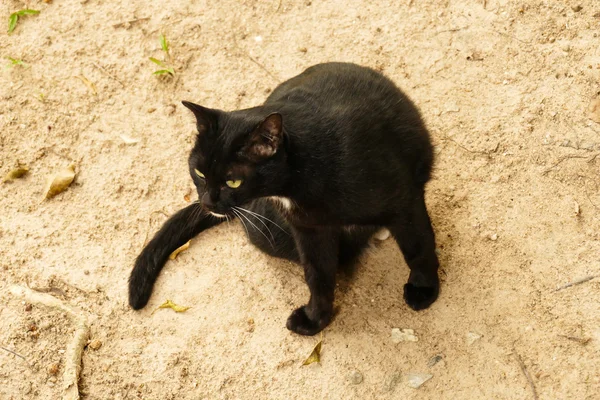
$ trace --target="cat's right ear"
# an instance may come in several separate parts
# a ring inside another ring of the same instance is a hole
[[[192,111],[197,120],[197,124],[198,134],[201,135],[207,132],[209,132],[215,129],[217,125],[218,117],[218,111],[204,107],[194,103],[186,101],[182,101],[182,104],[191,111]]]

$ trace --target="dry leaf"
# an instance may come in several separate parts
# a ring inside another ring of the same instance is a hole
[[[169,308],[173,309],[176,312],[184,312],[190,308],[190,307],[181,306],[177,305],[170,300],[166,300],[165,303],[164,303],[158,307],[158,309]]]
[[[189,241],[185,243],[185,244],[173,251],[169,257],[170,260],[174,260],[178,255],[180,253],[188,249],[190,245],[190,241]]]
[[[322,340],[320,340],[316,345],[311,353],[302,365],[309,365],[315,362],[320,363],[320,353],[322,344]]]
[[[75,164],[73,163],[67,167],[61,170],[53,176],[49,177],[44,192],[44,198],[47,199],[51,198],[65,190],[73,181],[75,177]]]
[[[3,182],[8,182],[22,177],[28,173],[29,169],[28,167],[23,165],[20,165],[7,173],[3,179]]]
[[[82,76],[75,76],[75,78],[77,78],[83,82],[94,94],[95,95],[97,95],[97,90],[95,84],[87,79],[86,77]]]
[[[135,144],[139,142],[141,140],[138,138],[133,138],[126,135],[120,135],[121,139],[123,140],[125,144]]]

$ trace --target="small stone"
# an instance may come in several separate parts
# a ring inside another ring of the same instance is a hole
[[[363,379],[363,375],[359,371],[355,370],[350,373],[348,378],[352,384],[358,384],[362,383]]]
[[[172,104],[171,104],[165,107],[165,113],[168,117],[169,116],[174,114],[176,110],[176,106]]]
[[[88,344],[88,347],[92,348],[93,350],[97,350],[101,348],[102,344],[101,340],[95,339]]]
[[[413,389],[417,389],[422,386],[422,385],[433,377],[433,375],[424,373],[408,373],[406,376],[407,385]]]
[[[155,107],[151,107],[147,109],[147,113],[152,113],[156,111],[156,108]]]
[[[568,52],[572,49],[571,48],[569,44],[564,44],[561,48],[564,52]]]
[[[57,374],[59,370],[59,364],[57,363],[52,363],[48,368],[48,373],[51,375],[57,375]]]
[[[383,391],[388,393],[393,392],[399,382],[400,382],[401,378],[401,374],[398,370],[390,375],[387,376],[384,381],[383,387]]]
[[[489,238],[490,240],[495,241],[498,239],[498,235],[495,233],[494,233],[490,235]]]
[[[88,270],[84,270],[84,274],[87,275],[91,274],[90,273],[90,271]]]
[[[396,344],[397,344],[401,342],[416,342],[419,340],[418,339],[414,333],[414,329],[405,329],[393,328],[391,334],[392,342]]]
[[[466,336],[467,343],[468,345],[472,345],[474,343],[482,337],[483,336],[474,332],[468,332]]]
[[[590,119],[595,122],[600,123],[600,98],[595,98],[597,99],[592,100],[588,108],[589,116]]]
[[[576,5],[571,7],[574,12],[578,12],[582,10],[584,8],[580,5]]]
[[[28,312],[32,310],[32,304],[28,303],[25,306],[25,311]]]
[[[441,362],[443,362],[443,356],[441,355],[435,355],[429,360],[427,366],[430,368],[436,365]]]
[[[308,49],[305,47],[300,47],[298,50],[303,53],[307,53]]]

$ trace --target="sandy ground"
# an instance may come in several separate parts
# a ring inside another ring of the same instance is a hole
[[[540,399],[600,399],[600,278],[557,291],[558,286],[600,273],[600,117],[588,108],[600,93],[600,4],[595,1],[397,1],[235,1],[231,0],[143,1],[55,0],[51,2],[2,0],[0,14],[4,25],[10,13],[28,6],[42,13],[21,19],[14,33],[0,39],[0,172],[6,173],[19,161],[31,167],[26,178],[0,185],[0,346],[22,355],[23,359],[0,348],[0,399],[56,399],[61,397],[66,347],[75,329],[70,319],[58,310],[34,304],[32,309],[7,291],[10,285],[27,286],[61,299],[87,317],[92,338],[102,342],[100,349],[85,348],[79,388],[84,399],[535,399],[533,385]],[[353,282],[341,281],[337,297],[338,317],[324,332],[321,364],[300,366],[320,337],[300,337],[284,329],[287,315],[308,297],[300,266],[266,257],[247,243],[239,222],[200,235],[185,252],[163,270],[148,308],[136,313],[127,307],[126,281],[147,234],[152,235],[169,214],[182,207],[192,186],[185,163],[195,133],[192,118],[179,102],[184,99],[228,110],[260,104],[276,85],[314,63],[333,60],[351,61],[377,68],[397,82],[417,102],[432,133],[438,158],[434,177],[428,187],[428,202],[440,249],[442,288],[440,299],[426,312],[412,312],[402,300],[402,286],[409,273],[393,240],[376,243],[361,260],[362,266]],[[46,177],[71,162],[77,163],[77,178],[65,193],[41,203]],[[170,41],[175,78],[152,76],[156,67],[147,58],[163,58],[158,38],[163,32]],[[393,343],[392,328],[413,329],[419,341]],[[154,309],[167,299],[193,308],[184,313]],[[407,384],[411,373],[430,374],[434,377],[416,390]],[[7,57],[22,59],[28,65],[9,67]],[[95,85],[96,93],[75,76],[83,77]],[[127,145],[120,135],[140,140]]]

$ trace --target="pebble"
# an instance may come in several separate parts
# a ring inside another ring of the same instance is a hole
[[[352,384],[358,384],[362,383],[363,379],[363,375],[359,371],[355,370],[349,374],[349,379]]]
[[[401,374],[398,370],[385,378],[383,386],[383,391],[386,392],[393,392],[399,382],[400,382],[401,378]]]
[[[418,342],[418,337],[414,333],[414,329],[405,329],[393,328],[391,334],[392,342],[396,344],[402,342]]]
[[[578,12],[582,10],[584,8],[580,5],[576,5],[571,7],[574,12]]]
[[[589,118],[593,121],[599,123],[600,123],[600,97],[591,101],[588,108]]]
[[[48,373],[51,375],[55,375],[58,373],[59,369],[59,365],[58,363],[54,363],[50,365],[48,369]]]
[[[176,106],[172,104],[171,104],[165,107],[165,113],[168,117],[169,116],[174,114],[176,110]]]
[[[466,335],[467,344],[470,345],[471,345],[481,338],[483,336],[474,332],[468,332]]]
[[[409,373],[406,375],[407,385],[412,388],[417,389],[422,386],[422,385],[433,377],[433,375],[424,373]]]
[[[495,233],[493,234],[492,234],[489,236],[490,240],[495,241],[498,239],[498,235]]]
[[[102,344],[101,340],[95,339],[89,343],[88,347],[92,348],[93,350],[97,350],[101,348]]]
[[[431,368],[432,367],[440,363],[446,364],[445,363],[441,354],[439,354],[434,356],[433,356],[428,362],[427,366]]]

